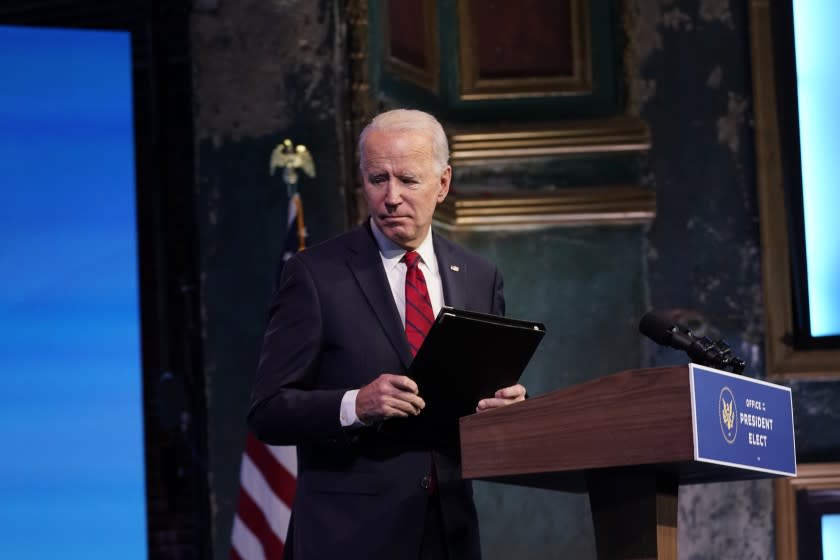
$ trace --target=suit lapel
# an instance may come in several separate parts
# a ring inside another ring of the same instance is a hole
[[[433,235],[433,242],[444,294],[444,301],[447,306],[461,309],[465,308],[465,275],[464,264],[458,259],[451,243],[437,235]]]
[[[377,245],[368,226],[357,229],[358,233],[349,247],[350,251],[347,263],[355,277],[360,288],[378,319],[387,337],[407,370],[412,360],[411,353],[400,317],[391,293],[391,289],[385,274]]]

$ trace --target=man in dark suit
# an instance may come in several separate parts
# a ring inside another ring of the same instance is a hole
[[[272,305],[248,415],[249,425],[258,438],[270,444],[298,446],[298,483],[284,556],[301,560],[332,558],[352,559],[445,558],[452,560],[480,558],[477,520],[470,483],[461,479],[457,446],[444,434],[426,434],[390,428],[411,422],[400,418],[422,417],[425,404],[415,382],[404,375],[432,320],[442,305],[495,314],[504,314],[502,279],[496,267],[481,257],[431,232],[433,210],[446,198],[452,177],[447,142],[442,127],[431,115],[418,111],[396,110],[376,116],[359,138],[360,166],[371,219],[361,227],[297,254],[286,263]],[[524,400],[525,388],[515,384],[476,404],[478,412]]]

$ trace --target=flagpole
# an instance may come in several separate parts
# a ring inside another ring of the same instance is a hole
[[[301,144],[295,145],[292,140],[287,138],[272,151],[270,162],[270,174],[273,175],[278,168],[282,169],[282,176],[290,204],[289,227],[291,227],[293,211],[297,229],[298,244],[297,252],[306,248],[306,233],[302,200],[298,191],[299,170],[311,178],[316,177],[316,172],[313,158],[306,146]]]
[[[280,560],[283,554],[296,485],[297,467],[296,450],[294,446],[272,446],[259,441],[250,432],[246,438],[240,470],[240,492],[231,532],[230,560]],[[295,253],[306,248],[306,233],[302,199],[298,191],[298,169],[310,177],[315,177],[315,168],[311,155],[304,145],[295,146],[289,138],[273,150],[270,163],[270,174],[281,168],[289,204],[287,231],[278,273],[284,262]]]

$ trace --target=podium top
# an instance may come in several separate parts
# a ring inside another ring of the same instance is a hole
[[[691,366],[683,365],[656,368],[629,370],[544,395],[507,407],[462,418],[460,423],[463,476],[533,486],[578,491],[586,490],[583,474],[594,469],[631,469],[639,471],[672,474],[681,484],[759,478],[782,474],[781,470],[755,470],[752,466],[724,461],[709,461],[698,455],[695,434]],[[782,422],[773,437],[774,444],[787,448],[783,452],[793,466],[795,474],[792,414],[788,392],[788,410],[791,416],[789,425]],[[704,427],[723,436],[715,402],[714,425]],[[747,395],[739,388],[735,392],[739,409],[745,409]],[[745,383],[771,384],[744,377],[737,378]],[[749,422],[755,420],[736,416],[734,420]]]

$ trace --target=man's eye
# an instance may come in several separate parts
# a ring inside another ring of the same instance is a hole
[[[410,177],[402,177],[400,179],[403,184],[410,185],[414,185],[418,184],[418,182],[416,178]]]
[[[370,176],[368,179],[370,183],[375,184],[380,184],[386,181],[387,180],[387,176],[383,175],[377,175],[373,176]]]

